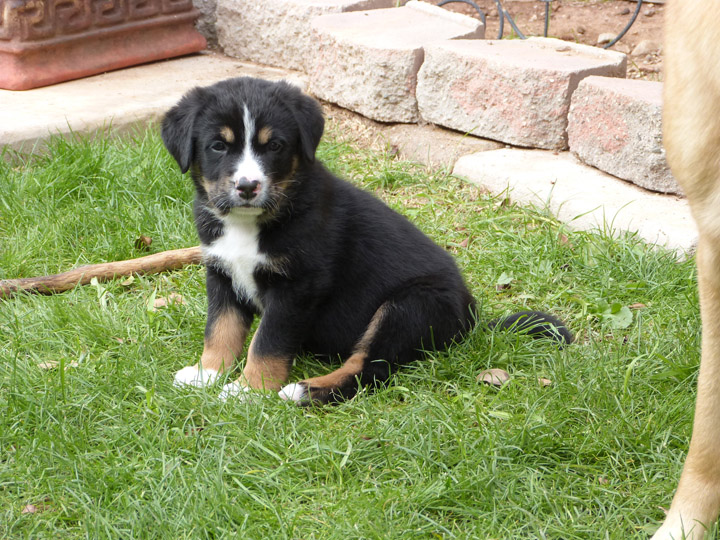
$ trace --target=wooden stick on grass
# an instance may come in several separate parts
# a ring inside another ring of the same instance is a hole
[[[4,280],[0,280],[0,298],[9,298],[19,291],[32,292],[42,294],[51,294],[69,290],[78,285],[87,285],[94,277],[101,281],[107,281],[120,276],[150,274],[177,269],[190,264],[196,264],[201,262],[202,256],[200,245],[195,247],[166,251],[134,259],[82,266],[63,273],[39,277]]]

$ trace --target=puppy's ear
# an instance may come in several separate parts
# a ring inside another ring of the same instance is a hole
[[[309,163],[313,162],[315,158],[315,153],[318,146],[324,130],[324,119],[320,105],[316,100],[309,96],[302,93],[296,89],[297,95],[296,103],[292,110],[300,132],[300,145],[302,153],[302,157]]]
[[[179,165],[182,173],[188,171],[194,159],[194,126],[196,118],[202,107],[204,92],[202,88],[195,88],[186,94],[177,105],[168,111],[162,121],[161,136],[167,149]]]

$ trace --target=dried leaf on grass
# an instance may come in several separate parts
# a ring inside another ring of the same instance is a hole
[[[31,504],[27,504],[23,509],[21,513],[24,514],[33,514],[38,512],[38,508],[35,505]]]
[[[141,235],[135,240],[134,244],[136,249],[144,251],[147,251],[150,247],[153,241],[152,238],[144,235]]]
[[[169,296],[165,297],[156,298],[153,302],[152,309],[150,310],[155,310],[161,308],[171,305],[177,304],[178,305],[185,304],[184,298],[180,295],[176,293],[171,293]]]
[[[503,272],[497,280],[495,286],[497,291],[505,290],[511,288],[511,285],[514,280],[514,275],[511,273]]]
[[[482,371],[477,377],[477,381],[488,384],[498,387],[502,386],[510,380],[510,376],[508,372],[502,369],[496,368],[492,368],[487,370]]]
[[[117,337],[112,338],[117,342],[122,345],[128,343],[135,344],[139,341],[135,338],[128,338],[128,339]]]
[[[51,507],[47,504],[50,500],[46,500],[40,503],[34,504],[28,504],[22,508],[21,514],[34,514],[46,511]]]
[[[512,202],[509,197],[504,197],[494,204],[494,209],[497,210],[508,207],[512,204]]]
[[[40,369],[49,370],[54,369],[60,366],[60,361],[44,361],[46,362],[39,363],[38,366]],[[79,363],[75,361],[70,361],[72,362],[65,363],[65,369],[77,367],[79,366]]]

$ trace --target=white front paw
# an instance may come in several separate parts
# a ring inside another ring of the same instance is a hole
[[[188,385],[191,386],[202,387],[207,386],[215,382],[219,374],[217,370],[193,366],[188,366],[176,372],[174,379],[174,386],[179,387]]]
[[[280,398],[287,401],[293,401],[297,403],[303,403],[307,398],[307,390],[305,386],[301,384],[296,383],[292,383],[282,388],[278,393]]]
[[[242,401],[246,401],[248,396],[247,395],[250,389],[236,381],[231,383],[225,384],[219,396],[219,400],[226,401],[232,397],[240,399]]]

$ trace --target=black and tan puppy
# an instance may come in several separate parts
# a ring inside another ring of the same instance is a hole
[[[405,219],[374,197],[332,175],[314,157],[323,132],[324,120],[318,103],[289,84],[240,77],[190,91],[166,116],[162,125],[162,139],[183,172],[190,170],[196,187],[195,219],[207,266],[208,315],[204,350],[199,364],[182,369],[175,375],[178,384],[208,385],[240,356],[254,316],[262,317],[250,344],[242,376],[223,390],[223,398],[256,389],[279,391],[281,397],[301,403],[336,401],[354,396],[360,386],[385,381],[396,367],[423,356],[421,351],[443,348],[474,326],[474,302],[452,258]],[[332,373],[285,386],[294,358],[301,352],[345,359],[344,364]],[[537,333],[554,333],[567,342],[571,336],[560,322],[546,314],[527,312],[518,317],[526,323],[538,324]],[[518,316],[503,323],[510,325]]]

